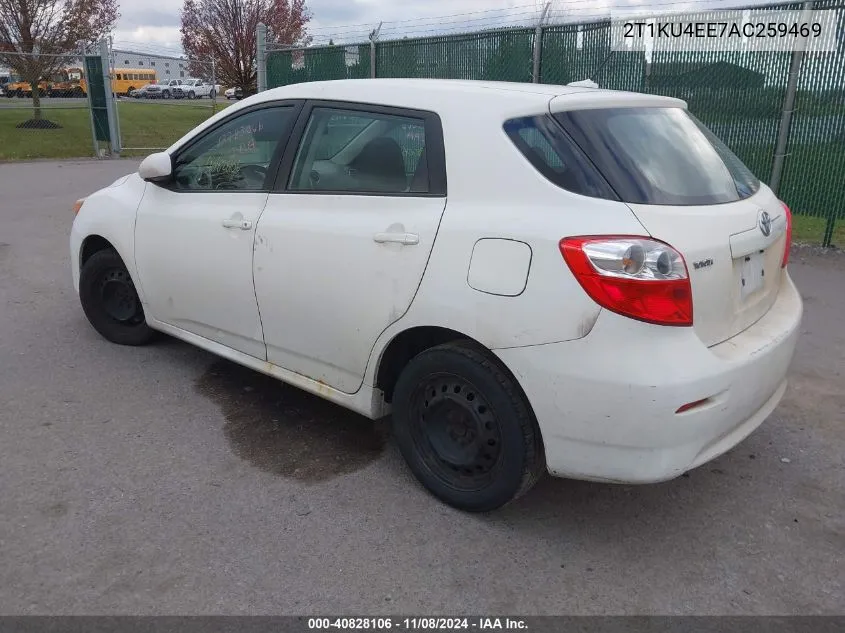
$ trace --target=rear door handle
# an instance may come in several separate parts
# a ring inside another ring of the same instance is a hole
[[[250,230],[252,227],[252,222],[247,220],[230,219],[226,219],[222,221],[222,226],[226,228],[238,228],[242,230]]]
[[[380,233],[376,233],[373,238],[376,243],[397,243],[405,245],[415,245],[419,243],[419,235],[410,233],[388,232],[384,232]]]

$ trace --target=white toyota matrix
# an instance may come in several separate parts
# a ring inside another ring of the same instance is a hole
[[[373,418],[392,414],[394,436],[414,475],[438,498],[463,510],[490,511],[526,492],[542,474],[610,482],[643,483],[669,480],[714,458],[742,441],[773,411],[783,394],[802,314],[802,301],[787,271],[791,222],[790,210],[676,99],[572,86],[399,79],[302,83],[259,93],[211,117],[162,153],[147,156],[138,171],[78,202],[70,242],[73,279],[86,315],[97,332],[116,344],[141,345],[161,331]]]

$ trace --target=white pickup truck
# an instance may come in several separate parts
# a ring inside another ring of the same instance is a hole
[[[215,98],[217,92],[214,85],[201,79],[192,78],[188,78],[181,81],[181,85],[175,87],[174,95],[178,97],[183,97],[192,99],[204,97]]]

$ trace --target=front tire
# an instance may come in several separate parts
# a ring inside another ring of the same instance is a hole
[[[83,265],[80,274],[79,296],[84,311],[93,328],[110,342],[123,345],[144,345],[154,337],[155,333],[146,323],[142,305],[126,267],[117,252],[109,248],[94,253]]]
[[[401,374],[394,390],[393,405],[394,434],[401,452],[415,476],[432,494],[448,504],[463,510],[478,512],[495,510],[527,492],[545,472],[545,461],[540,432],[526,398],[516,382],[492,354],[467,343],[451,343],[426,350],[411,360]]]

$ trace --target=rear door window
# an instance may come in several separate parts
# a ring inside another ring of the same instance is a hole
[[[430,192],[427,164],[421,161],[426,148],[426,128],[424,119],[382,113],[319,107],[314,107],[305,130],[303,141],[295,158],[289,190],[304,191],[410,194]]]
[[[749,196],[759,189],[759,182],[734,154],[705,127],[683,108],[626,108],[592,109],[557,113],[553,116],[589,157],[624,202],[661,205],[701,205],[733,202]]]

